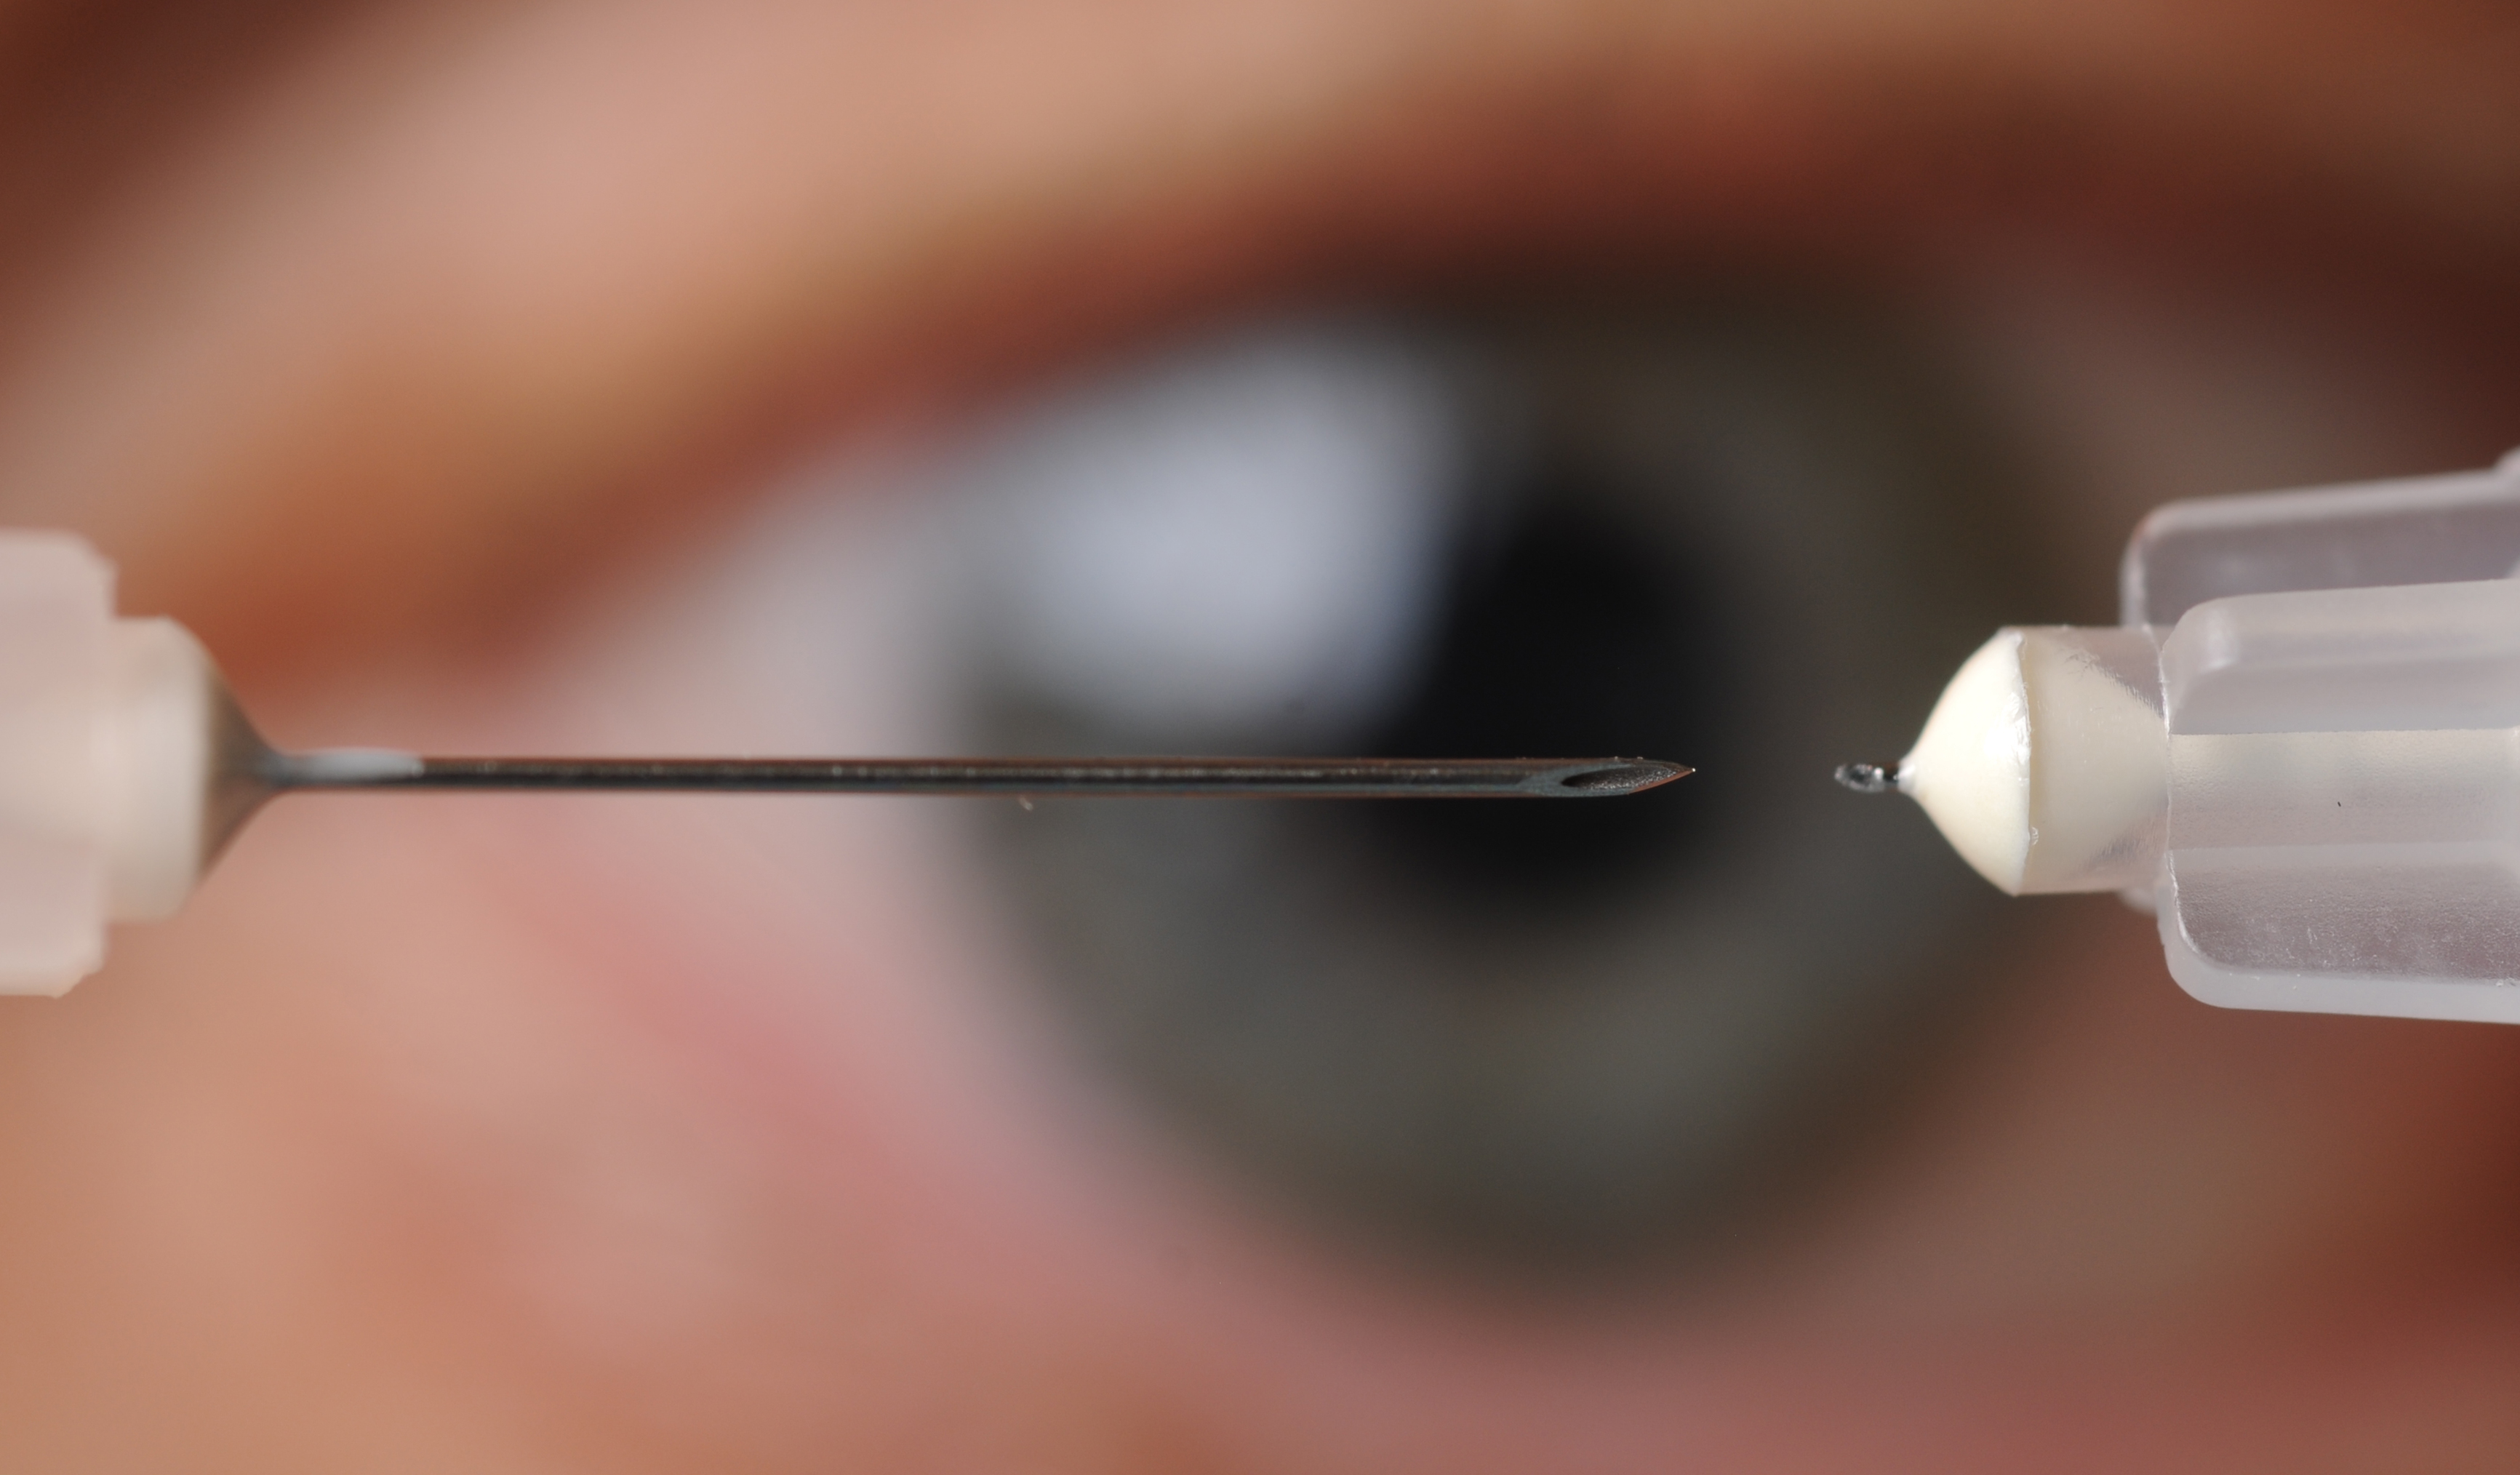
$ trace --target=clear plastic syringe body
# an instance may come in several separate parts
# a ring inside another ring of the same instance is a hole
[[[2195,997],[2226,1006],[2520,1022],[2520,456],[2488,473],[2172,505],[2145,521],[2127,555],[2127,625],[2103,629],[2022,627],[2000,632],[1956,677],[1898,777],[1973,867],[2009,892],[2118,890],[2156,911],[2171,972]]]

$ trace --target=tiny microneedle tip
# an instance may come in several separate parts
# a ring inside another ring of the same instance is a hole
[[[1868,763],[1849,763],[1834,770],[1834,781],[1843,787],[1859,793],[1875,794],[1890,792],[1897,787],[1896,766]]]

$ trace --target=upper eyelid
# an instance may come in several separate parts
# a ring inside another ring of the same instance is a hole
[[[1066,14],[883,19],[894,51],[867,45],[864,16],[802,11],[716,23],[696,10],[547,7],[441,22],[384,10],[295,69],[165,187],[139,191],[19,343],[0,409],[0,472],[12,519],[87,529],[120,559],[132,603],[187,615],[240,667],[292,666],[522,602],[625,520],[618,510],[735,484],[836,408],[882,398],[905,379],[950,385],[1009,354],[1037,361],[1196,298],[1246,291],[1294,232],[1363,242],[1418,237],[1446,211],[1491,216],[1482,192],[1561,179],[1595,149],[1598,197],[1661,191],[1644,218],[1667,219],[1691,188],[1752,213],[1763,174],[1791,218],[1799,164],[1756,143],[1839,128],[1788,85],[1713,134],[1648,117],[1642,140],[1589,115],[1570,134],[1561,110],[1516,111],[1534,78],[1606,75],[1646,97],[1669,55],[1611,24],[1603,37],[1544,24],[1509,66],[1466,43],[1457,71],[1358,7],[1284,14],[1256,52],[1176,17],[1098,54]],[[1393,188],[1437,154],[1394,148],[1377,178],[1338,117],[1368,117],[1366,131],[1424,145],[1450,124],[1485,129],[1485,160],[1432,193]],[[1912,33],[1885,75],[1922,74],[1971,56],[1971,17],[1945,33]],[[1712,33],[1789,75],[1800,45],[1719,28]],[[1830,49],[1857,62],[1831,85],[1855,98],[1873,31],[1840,28]],[[693,75],[746,78],[729,109],[668,84]],[[2021,48],[2016,85],[2063,63],[2050,35]],[[1654,131],[1730,181],[1642,156]],[[1030,108],[972,106],[973,91],[1027,77]],[[1239,181],[1199,166],[1187,135],[1246,169]],[[830,139],[889,141],[851,163]],[[1306,58],[1345,57],[1328,90]],[[1587,71],[1621,45],[1635,53],[1610,73]],[[1071,106],[1082,132],[1041,136]]]

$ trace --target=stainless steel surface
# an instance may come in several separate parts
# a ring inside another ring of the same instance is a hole
[[[455,789],[795,792],[945,795],[1350,798],[1603,798],[1638,793],[1689,774],[1687,766],[1642,758],[1545,759],[1241,758],[1131,757],[1117,758],[857,759],[420,758],[393,752],[344,751],[268,755],[260,771],[271,789]]]

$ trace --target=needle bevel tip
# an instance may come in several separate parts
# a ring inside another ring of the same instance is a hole
[[[1642,758],[1620,758],[1563,775],[1555,780],[1558,789],[1595,797],[1617,797],[1642,792],[1690,775],[1694,770],[1687,765]]]

